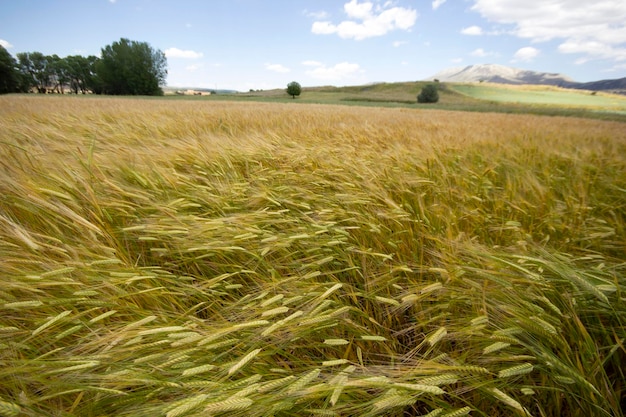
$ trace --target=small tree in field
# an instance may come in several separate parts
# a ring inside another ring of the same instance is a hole
[[[287,94],[291,95],[293,99],[301,94],[301,86],[298,82],[292,81],[287,86]]]
[[[428,84],[423,88],[417,98],[418,103],[436,103],[439,99],[439,95],[436,86],[432,84]]]

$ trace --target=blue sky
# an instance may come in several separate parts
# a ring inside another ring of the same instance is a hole
[[[327,85],[353,85],[384,81],[388,82],[424,79],[444,69],[484,63],[492,63],[539,71],[563,73],[578,81],[626,77],[626,0],[270,0],[0,0],[0,43],[12,54],[37,51],[47,54],[68,55],[99,55],[101,48],[123,38],[145,42],[165,53],[168,59],[168,85],[239,90],[281,88],[294,79],[304,86]]]

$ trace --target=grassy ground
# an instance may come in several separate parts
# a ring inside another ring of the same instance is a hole
[[[590,93],[576,92],[548,87],[524,86],[514,87],[501,85],[490,85],[439,84],[440,101],[435,104],[416,104],[416,97],[427,82],[405,82],[403,83],[383,83],[361,86],[304,88],[301,95],[294,100],[282,89],[233,94],[221,94],[205,97],[173,96],[169,99],[177,99],[203,101],[233,101],[314,104],[334,104],[358,106],[450,110],[459,111],[508,113],[582,117],[626,122],[626,100],[620,96],[600,93],[592,97]]]
[[[625,399],[626,279],[626,132],[622,123],[569,118],[318,105],[64,97],[0,96],[0,336],[0,415],[13,416],[358,416],[623,416]]]

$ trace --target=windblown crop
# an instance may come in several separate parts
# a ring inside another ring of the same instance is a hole
[[[0,415],[6,416],[408,416],[624,416],[626,390],[626,227],[626,133],[625,124],[567,118],[305,105],[183,101],[9,96],[0,99]]]

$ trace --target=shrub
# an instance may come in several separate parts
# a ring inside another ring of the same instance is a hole
[[[417,98],[418,103],[434,103],[438,102],[439,98],[439,93],[438,95],[437,87],[433,84],[427,84],[421,91]]]

